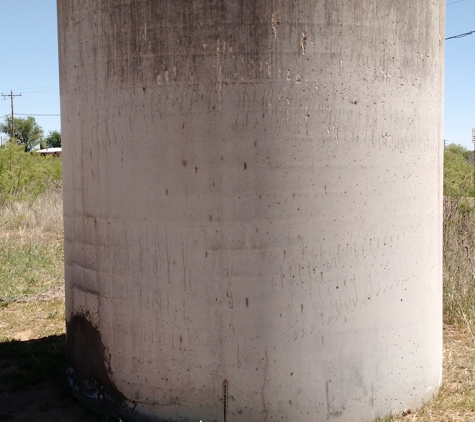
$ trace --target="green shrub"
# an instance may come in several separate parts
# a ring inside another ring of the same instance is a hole
[[[471,152],[464,147],[459,145],[451,144],[446,147],[444,154],[444,195],[451,197],[458,197],[475,196],[474,177],[474,164],[468,161],[468,157],[471,156]]]
[[[15,145],[11,142],[0,148],[0,206],[13,202],[24,201],[32,201],[51,186],[61,186],[61,160],[56,157],[42,157],[35,153],[25,153],[23,147]]]

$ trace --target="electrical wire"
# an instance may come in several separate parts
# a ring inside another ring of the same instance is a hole
[[[31,88],[21,88],[23,89],[16,88],[16,90],[27,93],[31,93],[33,94],[50,92],[59,91],[59,86],[55,85],[56,86],[50,86]]]
[[[460,38],[462,38],[472,34],[475,33],[475,30],[465,33],[454,36],[452,36],[444,39],[446,40]]]
[[[24,116],[34,116],[32,117],[37,116],[60,116],[60,114],[29,114],[19,113],[15,113],[15,115]]]
[[[454,5],[452,4],[458,3],[466,0],[457,0],[450,3],[447,3],[447,6]]]
[[[38,105],[55,104],[59,104],[59,101],[54,101],[56,102],[52,102],[36,103],[32,103],[24,104],[22,103],[21,105],[22,107],[27,106]]]

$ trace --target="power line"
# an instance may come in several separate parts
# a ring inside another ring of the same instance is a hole
[[[20,113],[16,113],[16,115],[25,116],[60,116],[60,114],[28,114]]]
[[[29,114],[15,113],[15,115],[20,116],[33,116],[31,117],[40,116],[60,116],[60,114]],[[2,119],[11,115],[7,114],[6,115],[0,116],[0,119]]]
[[[30,93],[34,93],[34,94],[38,93],[49,92],[59,91],[59,87],[56,85],[52,86],[39,87],[25,88],[18,89],[21,90],[23,92]]]
[[[452,4],[458,3],[466,0],[457,0],[450,3],[447,3],[447,6],[454,5]]]
[[[53,104],[57,104],[60,102],[58,101],[54,101],[56,102],[51,102],[35,103],[21,104],[23,108],[25,106],[40,105]]]
[[[462,38],[472,34],[475,33],[475,30],[465,33],[454,36],[452,36],[444,39],[446,40],[460,38]]]

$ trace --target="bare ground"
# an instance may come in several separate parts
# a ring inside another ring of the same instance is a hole
[[[65,371],[66,366],[65,355],[64,304],[62,289],[57,289],[9,304],[0,309],[0,421],[36,422],[40,421],[69,422],[100,422],[113,420],[99,415],[84,407],[70,394],[66,384]]]

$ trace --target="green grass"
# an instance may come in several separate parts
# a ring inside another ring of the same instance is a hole
[[[4,304],[53,289],[64,284],[64,273],[63,246],[61,241],[32,238],[12,237],[0,237],[0,304]]]

